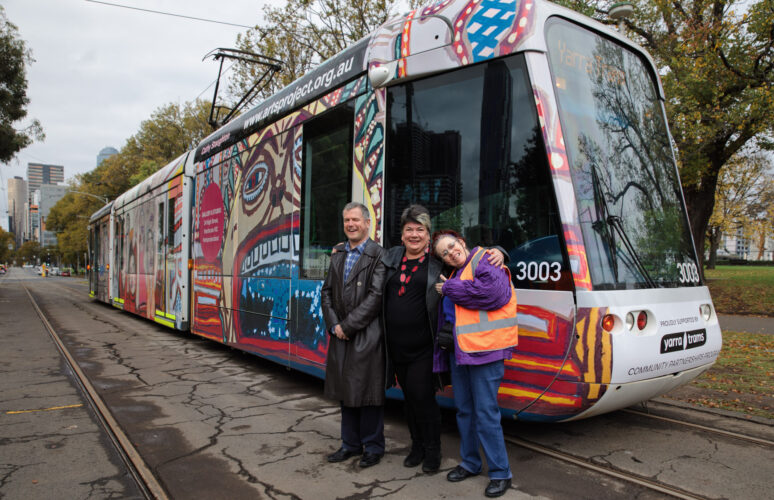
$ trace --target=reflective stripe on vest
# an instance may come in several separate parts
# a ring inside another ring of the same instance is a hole
[[[499,309],[490,311],[468,309],[455,304],[455,334],[458,345],[463,352],[482,352],[500,350],[518,345],[518,325],[516,292],[512,284],[509,270],[505,268],[511,288],[511,297],[508,303]],[[470,261],[462,270],[460,276],[461,280],[473,281],[475,271],[485,251],[479,248]]]

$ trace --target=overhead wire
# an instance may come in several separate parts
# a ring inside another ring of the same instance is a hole
[[[252,26],[244,25],[222,21],[191,16],[137,7],[124,5],[115,3],[98,0],[85,0],[86,2],[104,5],[157,14],[200,21],[226,25],[251,29],[255,29],[257,25]],[[213,80],[210,84],[201,91],[194,99],[194,101],[198,100],[201,96],[215,84],[218,80]],[[230,70],[236,62],[236,60],[225,69],[224,74]]]
[[[84,0],[87,2],[122,8],[158,14],[181,18],[226,25],[251,29],[255,28],[255,26],[250,26],[233,23],[222,21],[178,14],[130,6],[108,2],[97,0]]]

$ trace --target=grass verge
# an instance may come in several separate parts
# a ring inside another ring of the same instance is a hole
[[[767,418],[774,419],[774,335],[723,332],[723,346],[717,362],[711,369],[689,384],[671,391],[665,397],[712,408],[719,408]]]
[[[770,316],[774,316],[774,266],[718,266],[714,270],[705,269],[705,276],[715,308],[719,313]]]

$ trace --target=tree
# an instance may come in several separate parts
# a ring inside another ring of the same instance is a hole
[[[627,35],[645,47],[656,61],[667,99],[666,109],[677,151],[683,189],[699,258],[703,259],[706,232],[715,202],[715,194],[721,172],[734,155],[744,150],[774,150],[774,86],[774,7],[771,0],[634,0],[635,12],[624,22]],[[614,22],[608,16],[609,7],[615,2],[607,0],[557,0],[562,4],[610,24]]]
[[[269,5],[264,6],[264,24],[236,37],[238,48],[283,61],[284,65],[280,75],[258,97],[265,98],[299,78],[316,66],[374,30],[396,12],[400,2],[396,0],[376,0],[367,2],[360,0],[287,0],[284,6],[276,7]],[[237,65],[236,73],[229,86],[232,101],[238,100],[260,75],[261,69],[253,66]],[[416,6],[420,0],[409,0],[409,5]]]
[[[18,37],[18,28],[8,20],[4,9],[0,5],[0,162],[6,163],[13,159],[17,152],[32,143],[33,139],[44,140],[44,135],[39,122],[35,120],[25,128],[18,130],[14,127],[15,123],[25,118],[27,114],[26,106],[29,102],[27,91],[26,66],[34,61],[24,41]]]
[[[92,171],[77,176],[69,185],[72,190],[88,193],[113,199],[137,184],[180,155],[191,149],[211,132],[208,122],[210,104],[206,100],[181,105],[173,103],[158,108],[149,119],[142,122],[139,131],[129,138],[119,153],[108,158]],[[99,200],[69,192],[50,211],[46,226],[57,233],[58,247],[67,261],[87,251],[87,225],[89,217],[102,206]]]
[[[0,263],[4,263],[9,261],[13,259],[14,234],[6,231],[0,228]]]
[[[707,236],[710,246],[707,268],[714,269],[718,249],[723,234],[736,234],[738,228],[743,228],[746,236],[751,236],[755,229],[762,229],[759,221],[768,208],[762,205],[765,200],[766,187],[770,182],[767,171],[769,163],[765,156],[761,154],[754,155],[736,154],[727,164],[720,174],[715,195],[714,211],[708,223]]]
[[[26,241],[17,251],[17,261],[28,262],[33,264],[37,264],[37,259],[41,257],[41,249],[40,244],[36,241]]]
[[[757,199],[749,208],[751,221],[749,227],[750,237],[755,239],[758,250],[757,260],[763,260],[768,238],[774,239],[774,179],[770,176],[762,180],[758,193]]]

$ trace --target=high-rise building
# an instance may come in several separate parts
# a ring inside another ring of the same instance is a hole
[[[25,231],[27,223],[25,206],[28,201],[28,192],[27,183],[22,177],[16,176],[8,181],[8,202],[9,224],[9,231],[14,233],[16,248],[20,247],[25,240]]]
[[[101,150],[97,156],[97,167],[106,159],[111,156],[118,154],[118,152],[115,148],[111,147],[106,147]]]
[[[39,188],[39,204],[40,232],[39,240],[42,247],[56,246],[57,242],[56,235],[54,232],[47,230],[46,223],[50,210],[67,192],[68,188],[64,186],[44,184]]]
[[[27,172],[27,179],[29,183],[29,193],[32,193],[44,184],[58,184],[64,181],[64,167],[57,165],[51,165],[35,163],[28,163]]]

